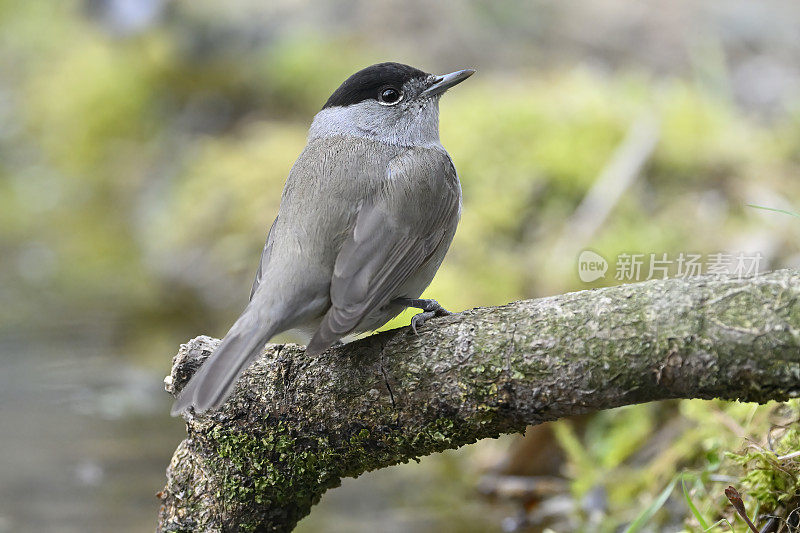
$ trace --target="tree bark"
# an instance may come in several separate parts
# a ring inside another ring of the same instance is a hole
[[[371,336],[308,359],[298,345],[267,345],[264,355],[245,372],[230,400],[220,409],[201,416],[185,415],[188,437],[179,445],[169,466],[159,514],[158,531],[289,531],[330,488],[338,486],[341,479],[505,433],[520,432],[528,425],[601,409],[670,398],[717,398],[746,401],[784,400],[800,395],[800,271],[786,270],[743,279],[708,276],[654,281],[517,302],[494,308],[479,308],[428,322],[415,336],[403,328]],[[181,347],[167,381],[167,390],[175,395],[220,341],[200,336]]]

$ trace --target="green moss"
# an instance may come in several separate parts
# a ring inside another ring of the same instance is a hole
[[[333,453],[327,439],[319,438],[312,442],[301,443],[293,436],[289,426],[279,422],[262,435],[255,435],[216,427],[210,435],[218,460],[215,466],[225,473],[218,495],[229,505],[274,505],[285,506],[291,502],[309,507],[319,496],[312,489],[318,485],[325,485],[330,471]]]
[[[743,491],[758,502],[763,512],[773,512],[791,502],[795,504],[800,497],[800,460],[796,459],[778,460],[780,456],[800,449],[800,429],[796,426],[785,432],[781,438],[776,442],[774,451],[758,447],[749,447],[745,453],[728,453],[727,456],[736,463],[745,468],[745,475],[740,479]]]
[[[365,428],[347,429],[344,434],[300,438],[298,428],[285,422],[278,422],[255,434],[217,426],[204,435],[215,458],[209,466],[219,473],[220,484],[215,496],[224,502],[224,508],[252,508],[253,525],[237,524],[236,531],[259,531],[272,520],[264,513],[279,512],[288,518],[288,523],[295,523],[305,515],[327,489],[338,485],[342,477],[352,476],[390,464],[394,464],[475,441],[466,423],[456,419],[441,418],[422,427],[395,427],[370,430]],[[275,523],[287,523],[285,517]],[[302,433],[308,435],[308,427]]]

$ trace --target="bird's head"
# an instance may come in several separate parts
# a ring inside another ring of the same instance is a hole
[[[439,143],[438,126],[438,100],[446,90],[471,76],[475,71],[471,69],[461,70],[444,75],[433,75],[404,64],[388,62],[370,66],[353,74],[332,94],[315,118],[310,131],[310,138],[338,135],[350,135],[369,138],[389,143],[415,146]]]

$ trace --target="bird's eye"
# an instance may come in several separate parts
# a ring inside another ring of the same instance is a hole
[[[402,99],[403,93],[399,90],[393,87],[386,87],[380,90],[378,98],[379,103],[386,105],[393,105],[397,103]]]

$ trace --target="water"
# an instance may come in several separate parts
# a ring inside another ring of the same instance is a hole
[[[120,354],[109,353],[100,346],[69,339],[63,342],[0,341],[0,532],[137,532],[154,531],[158,501],[154,495],[165,483],[164,473],[172,452],[184,434],[182,423],[167,416],[170,399],[161,386],[162,373],[133,366]]]

